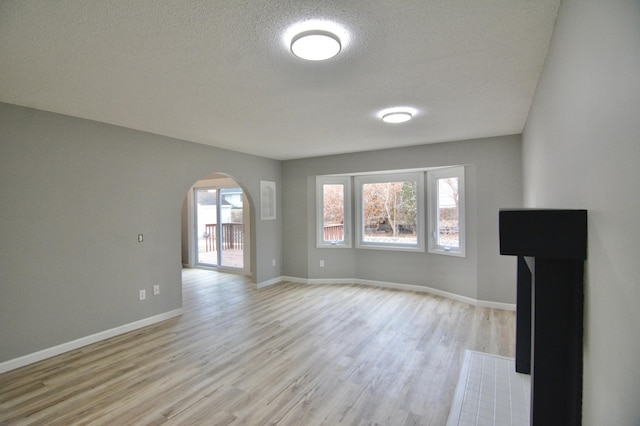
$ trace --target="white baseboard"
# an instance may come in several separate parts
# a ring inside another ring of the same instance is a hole
[[[256,284],[256,288],[259,289],[280,283],[287,280],[282,277],[277,277],[270,280],[264,281]]]
[[[515,311],[517,305],[507,303],[479,300],[456,294],[424,286],[361,279],[349,278],[327,279],[309,279],[285,276],[283,276],[258,284],[258,288],[260,288],[284,282],[288,282],[313,285],[318,284],[356,284],[403,290],[410,291],[423,292],[443,297],[475,306],[496,309]]]
[[[81,338],[49,348],[0,363],[0,373],[4,373],[54,356],[97,342],[144,327],[175,317],[183,314],[183,307],[175,310],[167,312],[107,330]]]
[[[481,307],[496,309],[512,311],[516,311],[516,304],[510,304],[501,302],[497,302],[481,300],[477,300],[476,303],[477,302],[476,306]]]

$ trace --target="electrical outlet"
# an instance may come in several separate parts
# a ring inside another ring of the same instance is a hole
[[[144,289],[140,290],[139,291],[139,300],[145,300],[146,298],[146,290]]]
[[[272,262],[272,266],[274,266],[275,268],[276,264],[276,259],[273,259]]]
[[[324,260],[320,260],[319,262],[319,266],[321,267],[325,267],[325,262]]]
[[[143,234],[138,234],[138,242],[141,243],[143,242]]]
[[[158,285],[154,285],[153,288],[153,295],[158,295],[160,292],[160,286]]]

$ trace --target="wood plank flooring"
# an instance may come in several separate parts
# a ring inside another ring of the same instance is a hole
[[[465,348],[511,357],[514,351],[515,313],[476,307],[427,294],[353,285],[304,285],[285,283],[258,290],[243,277],[193,269],[183,271],[184,315],[0,375],[0,425],[433,425],[445,425]]]

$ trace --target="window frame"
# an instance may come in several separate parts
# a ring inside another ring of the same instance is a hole
[[[352,203],[352,180],[351,176],[316,176],[316,248],[352,248],[352,213],[351,209]],[[332,241],[324,240],[324,185],[336,185],[340,184],[344,186],[343,203],[343,213],[344,217],[343,222],[343,241]]]
[[[466,257],[466,243],[465,196],[465,166],[454,166],[427,171],[428,209],[429,224],[428,235],[429,242],[428,249],[429,253],[461,257]],[[458,178],[458,210],[459,247],[454,247],[437,244],[437,235],[439,231],[439,215],[438,192],[437,184],[439,179],[451,178],[454,177]]]
[[[356,238],[355,247],[363,249],[392,250],[396,251],[425,252],[425,211],[424,188],[424,172],[407,171],[405,172],[385,172],[355,176],[354,180],[356,223]],[[407,244],[376,242],[363,241],[364,233],[364,218],[363,201],[362,197],[363,193],[362,189],[364,184],[375,183],[394,182],[395,181],[416,181],[416,236],[417,240],[416,244]]]

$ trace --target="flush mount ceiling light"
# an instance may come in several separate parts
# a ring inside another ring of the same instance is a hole
[[[396,112],[391,112],[387,113],[382,116],[382,120],[386,123],[397,124],[406,122],[412,119],[412,115],[410,112],[404,111],[400,111]]]
[[[401,106],[403,107],[395,107],[389,108],[379,111],[377,115],[381,119],[386,123],[395,124],[403,123],[408,121],[412,119],[418,111],[414,108]]]
[[[293,37],[290,48],[292,53],[299,58],[312,61],[318,61],[330,59],[338,54],[342,48],[339,37],[329,31],[319,30],[309,30],[300,33]]]

